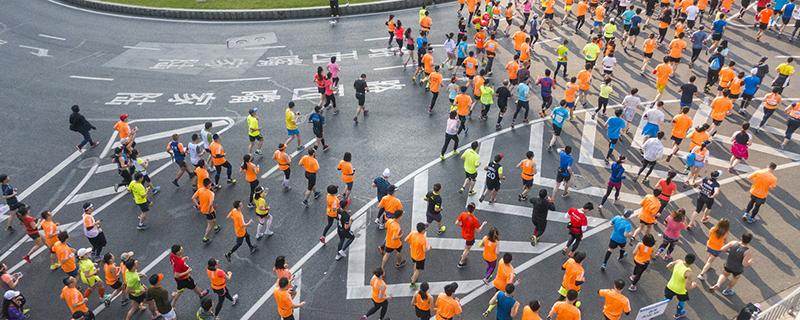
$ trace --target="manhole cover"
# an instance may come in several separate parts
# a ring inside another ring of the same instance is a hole
[[[232,38],[226,39],[227,47],[231,49],[263,46],[275,43],[277,42],[277,38],[274,32],[267,33],[257,34],[252,35]]]
[[[77,166],[80,169],[86,169],[90,168],[95,165],[98,164],[100,159],[97,157],[89,157],[79,162]]]

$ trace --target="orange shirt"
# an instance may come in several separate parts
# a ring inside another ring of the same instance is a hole
[[[693,123],[693,119],[686,114],[681,113],[672,120],[673,125],[672,132],[672,136],[682,139],[686,137],[688,131],[691,127]]]
[[[278,166],[279,170],[284,171],[288,169],[290,164],[291,159],[285,151],[277,150],[276,150],[273,155],[273,159],[278,163]]]
[[[400,237],[401,232],[401,228],[398,222],[394,219],[388,219],[384,226],[386,227],[385,246],[388,248],[395,249],[399,248],[402,244]]]
[[[511,283],[511,278],[514,271],[513,266],[509,263],[505,263],[501,257],[497,265],[497,274],[493,282],[494,287],[499,290],[505,292],[505,288],[507,284]]]
[[[764,24],[768,24],[773,14],[773,10],[770,8],[765,8],[760,11],[758,15],[758,19],[759,23]]]
[[[249,162],[246,164],[245,175],[245,179],[247,182],[251,182],[255,181],[260,170],[260,168],[252,163],[253,162]]]
[[[432,26],[432,19],[428,16],[424,16],[420,22],[421,29],[424,31],[430,31],[430,27]]]
[[[576,100],[576,95],[579,88],[579,85],[574,83],[568,83],[564,93],[564,97],[565,101],[570,102],[575,102]]]
[[[728,88],[729,87],[731,82],[735,76],[735,71],[730,67],[725,67],[720,70],[719,75],[719,86],[720,86],[724,88]]]
[[[748,178],[752,183],[750,190],[751,195],[763,199],[767,197],[770,189],[777,187],[777,179],[774,174],[769,171],[769,169],[761,169],[763,170],[758,170],[750,174]]]
[[[776,109],[781,102],[782,100],[780,94],[776,93],[770,93],[765,96],[764,100],[764,108],[767,109]]]
[[[283,318],[290,317],[293,313],[294,305],[290,294],[287,287],[286,289],[275,289],[274,294],[278,311],[279,316]]]
[[[585,69],[580,71],[577,75],[578,84],[580,90],[589,90],[590,88],[590,83],[592,75],[590,70],[585,70]]]
[[[103,268],[104,272],[104,275],[105,283],[110,286],[117,282],[118,277],[119,273],[119,269],[113,263],[111,264],[104,264]]]
[[[129,137],[130,135],[130,128],[127,122],[122,121],[119,121],[114,125],[114,129],[118,132],[120,139],[125,139]]]
[[[711,105],[711,117],[713,120],[720,121],[724,120],[728,112],[732,109],[733,105],[731,100],[723,96],[719,96],[712,100]]]
[[[651,223],[656,223],[656,215],[661,205],[657,197],[651,194],[647,194],[641,201],[640,204],[642,207],[641,212],[639,217],[642,222]]]
[[[707,241],[707,247],[713,250],[715,250],[719,251],[724,245],[726,241],[727,235],[727,233],[726,233],[720,237],[716,234],[717,226],[713,227],[709,230],[709,238]]]
[[[492,262],[497,260],[497,248],[498,244],[497,241],[493,241],[489,240],[488,236],[484,236],[482,241],[483,247],[483,252],[482,256],[485,261]]]
[[[742,93],[743,89],[743,79],[738,77],[737,77],[733,79],[729,88],[731,94],[734,95],[738,95]]]
[[[634,255],[634,261],[635,261],[640,264],[644,264],[650,261],[652,257],[653,253],[653,247],[649,247],[641,243],[637,245]]]
[[[288,288],[290,289],[294,286],[292,284],[293,276],[291,272],[288,268],[283,268],[279,269],[275,269],[274,271],[276,275],[276,279],[275,286],[278,287],[278,283],[281,278],[285,278],[290,281],[289,282]]]
[[[225,271],[220,268],[213,271],[207,268],[207,274],[210,281],[212,289],[216,290],[220,290],[225,288],[227,279],[226,280],[226,275]]]
[[[479,0],[466,0],[467,5],[468,9],[468,12],[472,13],[475,12],[477,5]]]
[[[469,108],[472,103],[472,98],[469,96],[465,94],[461,93],[455,97],[454,102],[457,107],[457,114],[460,116],[467,116],[469,113]]]
[[[203,214],[209,214],[214,211],[213,204],[215,196],[214,192],[212,190],[205,188],[199,188],[194,195],[196,197],[199,204],[199,211]]]
[[[630,304],[628,298],[621,293],[611,289],[603,289],[598,292],[600,296],[605,298],[605,303],[603,309],[603,313],[608,319],[613,320],[619,320],[622,316],[623,313],[629,313],[631,310]]]
[[[425,297],[425,299],[424,300],[420,293],[418,293],[414,295],[414,305],[417,309],[425,311],[429,311],[431,306],[431,302],[433,301],[433,297],[428,293],[424,293]]]
[[[410,246],[410,256],[413,261],[421,261],[425,260],[426,256],[426,251],[428,244],[427,239],[424,233],[416,232],[416,231],[408,234],[405,240]]]
[[[335,218],[337,216],[337,212],[340,207],[340,201],[339,199],[336,195],[328,194],[326,196],[326,215],[329,217]]]
[[[235,234],[237,238],[241,238],[245,236],[246,232],[246,228],[244,218],[242,212],[239,210],[234,208],[228,213],[227,218],[232,220],[233,225]]]
[[[643,48],[644,53],[653,53],[657,44],[656,40],[654,39],[649,39],[649,38],[644,41]]]
[[[317,159],[309,155],[304,155],[300,160],[298,163],[302,166],[303,166],[304,170],[309,173],[316,173],[319,169],[319,165]]]
[[[595,10],[595,15],[594,20],[597,21],[603,21],[606,9],[602,6],[598,6]]]
[[[685,28],[686,28],[685,24],[678,22],[675,26],[675,34],[677,35],[685,32]]]
[[[396,29],[396,25],[394,21],[395,20],[388,20],[386,23],[388,32],[393,33],[394,33],[395,29]]]
[[[514,49],[517,51],[519,51],[522,44],[523,43],[524,43],[527,36],[526,32],[520,31],[516,31],[518,32],[515,32],[512,39],[513,39]]]
[[[387,299],[385,297],[381,297],[381,293],[382,287],[386,285],[385,284],[384,280],[381,279],[373,275],[373,276],[370,281],[371,291],[371,296],[373,301],[377,303],[381,303]]]
[[[198,190],[203,188],[203,181],[207,178],[209,178],[209,174],[207,170],[205,168],[201,167],[196,167],[194,171],[197,181],[197,188]]]
[[[548,14],[553,14],[554,12],[554,10],[555,0],[547,0],[545,3],[545,13]]]
[[[508,19],[512,19],[514,14],[513,7],[509,6],[508,6],[505,11],[505,17]]]
[[[530,58],[530,49],[531,49],[529,44],[525,42],[523,42],[523,43],[520,47],[520,61],[525,62],[529,60]]]
[[[48,247],[52,248],[55,243],[58,242],[58,236],[57,238],[58,230],[57,226],[55,222],[44,220],[41,225],[42,229],[44,232],[45,242]]]
[[[349,183],[353,182],[354,171],[353,167],[351,163],[347,161],[341,160],[337,166],[337,170],[341,171],[342,176],[341,178],[344,183]]]
[[[379,201],[378,208],[383,208],[385,211],[393,214],[398,210],[403,209],[403,205],[399,199],[392,195],[386,195]]]
[[[670,57],[675,58],[680,58],[682,55],[683,50],[685,49],[687,45],[685,41],[681,39],[674,39],[670,42],[669,47],[669,53]]]
[[[673,74],[673,69],[670,65],[665,63],[662,63],[655,67],[656,81],[656,85],[666,85],[670,76]]]
[[[211,159],[212,163],[214,166],[218,166],[224,164],[226,161],[225,156],[225,152],[223,147],[220,143],[216,142],[212,142],[209,146],[209,150],[211,151]]]
[[[521,165],[521,178],[524,180],[529,180],[533,179],[534,175],[534,161],[530,159],[523,159]]]
[[[71,288],[64,286],[61,292],[60,298],[65,301],[69,309],[72,314],[79,311],[86,313],[89,311],[88,307],[84,301],[84,297],[82,293],[76,288]],[[83,303],[76,307],[74,305],[79,303]]]
[[[574,259],[570,258],[561,266],[565,271],[564,275],[562,279],[562,287],[568,290],[574,290],[579,291],[581,290],[581,286],[575,283],[584,280],[584,269],[582,265],[574,261]]]
[[[480,31],[475,34],[474,39],[476,48],[481,49],[485,47],[486,35],[481,31]]]
[[[581,320],[581,313],[579,309],[572,304],[568,302],[564,301],[559,301],[554,304],[551,311],[557,314],[556,320]]]
[[[478,61],[473,57],[468,57],[463,61],[463,65],[465,68],[466,75],[471,76],[475,76],[478,65]]]
[[[473,94],[476,96],[480,97],[481,95],[481,87],[484,85],[485,81],[484,77],[480,76],[475,76],[473,80],[473,84],[474,90]]]
[[[437,297],[435,305],[436,307],[436,320],[445,320],[452,319],[456,315],[462,314],[462,308],[460,302],[442,292]]]
[[[688,136],[691,140],[690,146],[689,150],[693,149],[702,145],[703,143],[704,142],[709,140],[710,136],[706,131],[700,132],[696,131],[692,131]]]
[[[75,260],[75,254],[73,250],[69,246],[58,241],[54,244],[53,249],[59,262],[61,265],[62,270],[66,273],[72,272],[77,268]],[[62,263],[66,258],[66,262]]]
[[[486,47],[487,55],[488,57],[492,57],[496,56],[496,51],[499,46],[498,42],[494,40],[490,40],[486,42]]]
[[[541,318],[537,311],[533,311],[527,304],[523,309],[522,313],[521,320],[541,320]]]
[[[508,74],[510,80],[518,79],[517,78],[517,74],[519,69],[519,65],[515,60],[511,60],[506,64],[505,68]]]
[[[588,3],[585,1],[579,1],[577,5],[576,14],[579,17],[583,16],[587,13],[588,9]]]
[[[705,10],[707,8],[708,4],[708,0],[699,0],[697,5],[700,10]]]
[[[429,79],[429,83],[430,91],[433,93],[437,93],[440,91],[440,87],[443,79],[443,76],[438,72],[435,71],[430,74]]]
[[[434,64],[433,55],[430,53],[425,53],[427,54],[423,55],[422,60],[424,68],[424,72],[428,74],[432,73],[433,71],[433,62]]]

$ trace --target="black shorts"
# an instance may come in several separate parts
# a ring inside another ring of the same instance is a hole
[[[611,138],[610,140],[609,138],[609,143],[612,144],[617,144],[619,142],[619,138]]]
[[[214,211],[210,212],[212,213],[204,214],[206,218],[208,221],[215,220],[216,218],[216,212]]]
[[[287,170],[283,170],[284,176],[286,180],[287,178],[287,181],[290,177],[291,169],[289,168],[285,169]]]
[[[307,190],[311,190],[315,187],[316,183],[316,173],[311,173],[307,172],[306,171],[305,176],[308,182],[307,185]]]
[[[416,47],[412,44],[407,44],[406,47],[407,50],[413,51],[415,48]]]
[[[722,33],[712,33],[712,39],[713,41],[717,41],[721,40],[722,36]]]
[[[188,170],[188,168],[186,164],[185,160],[178,160],[180,161],[175,161],[176,165],[180,168],[184,168],[184,169]]]
[[[501,183],[499,181],[487,180],[486,182],[486,186],[487,190],[494,191],[498,191],[500,188]]]
[[[146,201],[146,202],[139,204],[137,204],[141,212],[148,212],[150,208],[151,202],[150,201]]]
[[[424,270],[425,268],[425,259],[419,261],[412,259],[411,259],[415,266],[414,265],[415,270]]]
[[[672,298],[677,296],[678,301],[689,301],[688,290],[686,294],[678,294],[669,289],[670,288],[665,287],[664,292],[664,294],[665,298],[671,300]]]
[[[766,30],[768,26],[768,24],[764,23],[759,23],[759,29],[762,30]]]
[[[473,173],[469,173],[465,172],[465,177],[470,180],[475,181],[477,177],[477,172]]]
[[[324,132],[322,130],[318,131],[316,130],[312,130],[316,138],[321,139],[323,138],[323,134]]]
[[[562,132],[562,128],[557,126],[554,124],[552,124],[553,134],[556,136],[560,136],[560,135]]]
[[[248,135],[249,140],[250,142],[259,141],[263,141],[263,137],[261,135],[253,136]]]
[[[415,306],[415,314],[417,318],[422,319],[430,319],[431,317],[431,311],[429,310],[422,310],[420,309]]]
[[[735,277],[739,277],[743,272],[735,272],[731,270],[726,266],[724,266],[724,271],[728,273],[729,273]]]
[[[434,221],[441,223],[442,219],[442,215],[441,214],[431,213],[426,213],[426,222],[429,224]]]
[[[13,204],[7,204],[9,208],[9,212],[10,211],[18,210],[21,206],[22,208],[23,203],[21,202],[17,202]]]
[[[739,98],[742,95],[740,94],[732,94],[728,97],[732,100],[735,100]]]
[[[624,249],[626,244],[627,243],[619,243],[615,241],[610,239],[609,241],[608,248],[610,249],[614,249],[619,248]]]
[[[716,120],[712,119],[712,123],[717,126],[720,126],[723,122],[723,120]]]
[[[697,198],[696,203],[696,212],[701,212],[704,208],[711,209],[714,203],[714,199],[713,198],[709,198],[703,195],[701,195]]]
[[[110,287],[115,290],[120,289],[122,286],[122,282],[117,279],[114,283],[109,285],[107,284]]]
[[[465,240],[465,245],[467,246],[471,246],[475,244],[475,239],[471,239],[473,240]]]
[[[653,52],[649,52],[651,53],[644,53],[643,56],[649,59],[653,57]]]
[[[591,65],[589,66],[592,68],[594,68],[596,64],[596,58],[595,60],[591,60],[585,59],[585,64]]]
[[[29,238],[30,237],[33,240],[35,240],[41,237],[41,235],[37,232],[32,234],[27,234]]]
[[[639,27],[635,27],[630,29],[629,34],[632,36],[638,36],[640,34],[640,30],[641,31]]]
[[[671,57],[670,55],[669,60],[670,62],[679,63],[680,63],[681,59],[680,57]]]
[[[554,17],[554,13],[545,13],[545,19],[551,19],[551,21]]]
[[[742,96],[743,100],[744,99],[750,100],[754,98],[754,95],[750,94],[743,93]],[[798,21],[800,21],[799,19]]]
[[[682,142],[684,138],[679,138],[673,135],[672,135],[670,139],[674,141],[676,145],[680,145]]]
[[[356,93],[355,96],[357,100],[359,106],[364,106],[365,102],[365,94],[363,93]]]
[[[326,90],[325,89],[324,87],[318,87],[317,90],[318,88],[318,93],[323,94],[324,94]]]
[[[143,293],[141,295],[135,296],[131,294],[128,294],[129,299],[135,301],[135,302],[140,304],[144,302],[147,294]]]
[[[463,62],[465,58],[457,58],[456,65],[457,66],[462,66]]]
[[[522,183],[524,187],[531,188],[533,184],[533,179],[525,180],[527,179],[522,179]]]
[[[386,254],[393,252],[393,251],[402,252],[402,244],[400,247],[396,248],[389,248],[385,246],[385,244],[381,246],[381,247]]]
[[[189,277],[185,279],[175,279],[177,286],[177,290],[180,291],[186,289],[194,290],[196,287],[196,285],[192,277]]]
[[[349,182],[345,183],[345,184],[347,188],[345,189],[349,190],[352,190],[353,186],[353,182]]]
[[[654,225],[656,223],[651,223],[643,221],[644,220],[639,219],[639,223],[643,225],[650,226]]]
[[[223,288],[221,289],[212,289],[213,292],[219,296],[225,296],[227,291],[227,288]]]
[[[571,177],[571,174],[567,172],[566,171],[566,175],[562,174],[561,170],[559,170],[556,177],[556,182],[560,183],[561,182],[566,182],[570,181]]]
[[[623,25],[623,30],[627,32],[629,32],[631,27],[631,25],[629,24],[625,24],[627,25]]]

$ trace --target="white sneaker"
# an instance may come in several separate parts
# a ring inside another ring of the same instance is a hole
[[[232,305],[236,305],[238,301],[239,296],[238,294],[234,294],[232,298]]]
[[[340,256],[345,257],[348,255],[342,250],[339,250],[338,253],[338,255],[342,255]]]

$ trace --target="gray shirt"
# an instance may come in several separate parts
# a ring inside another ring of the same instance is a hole
[[[699,49],[703,47],[703,42],[707,39],[708,35],[705,31],[701,30],[699,30],[693,33],[692,32],[691,38],[692,48],[695,49]]]

